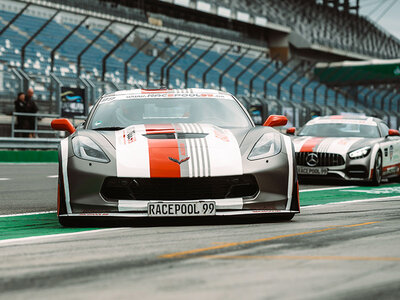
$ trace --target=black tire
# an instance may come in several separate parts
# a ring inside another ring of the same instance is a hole
[[[61,214],[66,214],[67,212],[65,200],[65,192],[63,179],[62,166],[61,156],[59,150],[59,163],[58,178],[58,182],[59,194],[57,195],[59,203],[58,204],[58,212],[61,216]]]
[[[373,172],[373,176],[371,181],[371,185],[375,186],[379,186],[381,182],[382,178],[382,156],[381,152],[378,152],[375,158],[375,160]]]
[[[71,221],[70,217],[60,217],[59,215],[58,219],[59,223],[64,227],[79,227],[77,223],[72,220]]]
[[[60,217],[59,215],[58,219],[60,224],[64,227],[90,227],[88,223],[90,222],[84,222],[86,221],[79,217],[65,217],[67,216]]]
[[[295,214],[296,213],[289,213],[285,214],[281,215],[283,216],[279,216],[279,220],[282,221],[288,221],[292,220]]]

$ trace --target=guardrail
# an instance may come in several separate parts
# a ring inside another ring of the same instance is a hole
[[[61,117],[57,114],[50,114],[28,113],[23,113],[15,112],[12,114],[11,127],[11,137],[14,138],[16,133],[34,133],[35,135],[40,134],[53,134],[56,138],[60,137],[60,133],[59,131],[55,131],[51,129],[38,129],[38,118],[48,118],[53,119]],[[18,129],[14,126],[16,126],[16,122],[15,117],[19,117],[18,116],[30,117],[34,117],[34,129]],[[84,120],[87,118],[83,116],[76,116],[71,118],[73,120],[73,124],[76,124],[75,120]]]
[[[59,132],[52,130],[39,130],[38,127],[38,118],[56,118],[60,116],[53,114],[48,114],[28,113],[24,113],[14,112],[12,116],[11,133],[11,137],[13,138],[15,137],[15,133],[32,133],[37,134],[41,133],[52,134],[58,136]],[[15,117],[18,117],[16,116],[30,117],[34,117],[34,129],[16,129],[15,126]]]
[[[45,150],[53,149],[57,149],[61,139],[59,138],[15,138],[17,137],[12,138],[8,138],[0,137],[0,149],[47,149]]]

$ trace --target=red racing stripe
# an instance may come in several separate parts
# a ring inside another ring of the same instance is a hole
[[[162,178],[180,177],[180,165],[170,159],[170,157],[179,161],[179,154],[178,139],[148,139],[150,172],[150,177],[164,177]],[[145,125],[146,133],[150,134],[155,131],[159,132],[166,131],[169,133],[174,132],[174,127],[170,124],[155,124],[153,125]]]
[[[312,138],[311,138],[304,143],[300,150],[300,152],[314,152],[314,148],[315,148],[321,143],[324,138],[318,137],[314,137]]]

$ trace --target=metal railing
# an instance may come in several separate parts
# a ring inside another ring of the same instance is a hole
[[[53,149],[57,149],[61,138],[20,138],[16,137],[12,138],[6,137],[0,137],[0,149],[43,149],[48,150]]]
[[[24,113],[14,112],[12,116],[11,129],[11,137],[13,138],[15,137],[15,133],[26,133],[41,134],[39,133],[53,134],[58,136],[58,132],[53,130],[39,130],[38,127],[38,118],[57,118],[58,116],[59,115],[52,114],[48,114],[28,113]],[[16,120],[15,120],[17,116],[24,117],[33,117],[34,119],[34,129],[22,129],[16,128]]]
[[[18,133],[32,133],[36,135],[41,134],[49,134],[53,135],[57,138],[61,136],[59,131],[55,131],[51,129],[38,129],[38,119],[46,118],[50,118],[55,119],[61,117],[57,114],[53,114],[31,113],[23,113],[15,112],[12,114],[11,127],[11,138],[15,138],[15,134]],[[34,119],[34,128],[32,129],[22,129],[16,128],[16,120],[15,120],[17,116],[28,117],[33,117]],[[83,116],[81,117],[76,116],[71,118],[74,125],[76,122],[76,120],[84,120],[87,118]]]

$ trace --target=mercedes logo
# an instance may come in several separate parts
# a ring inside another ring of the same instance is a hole
[[[315,153],[311,153],[307,155],[306,160],[307,165],[311,167],[315,167],[318,163],[318,155]]]

